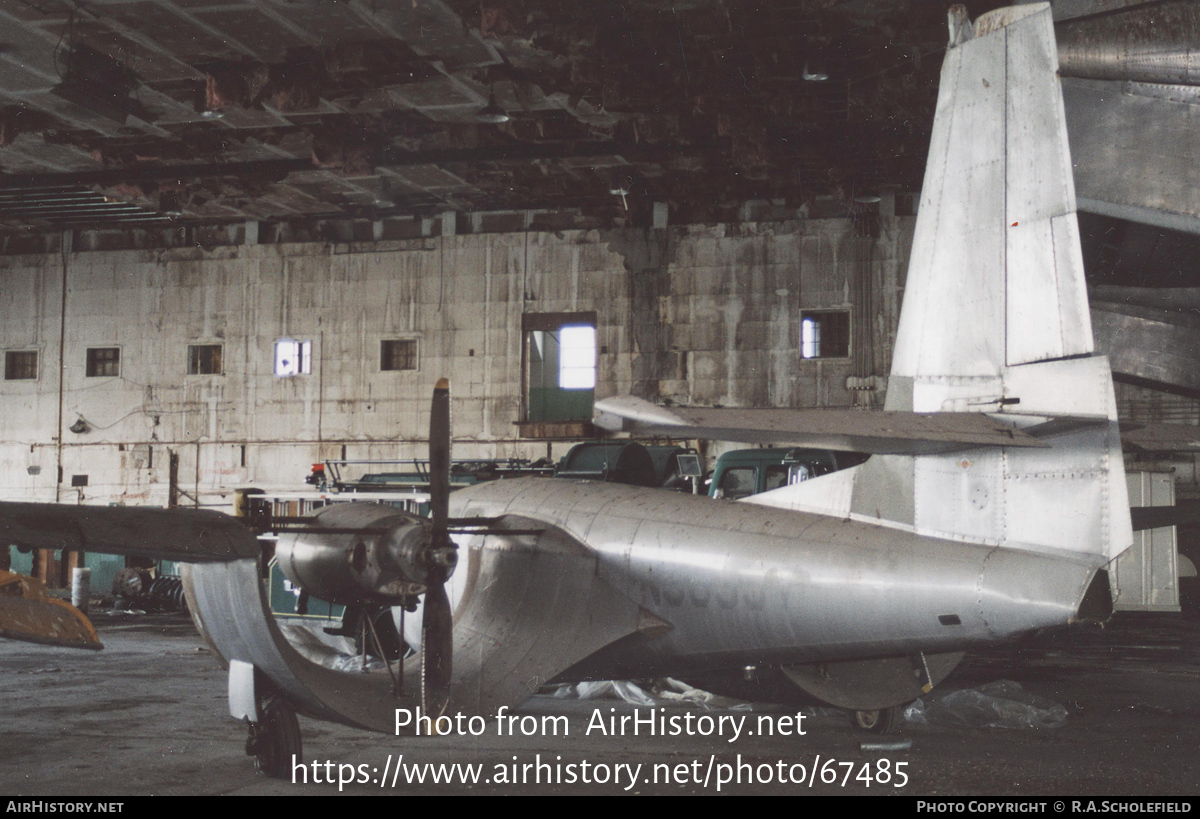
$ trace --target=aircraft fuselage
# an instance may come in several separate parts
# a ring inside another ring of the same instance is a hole
[[[556,528],[596,555],[599,576],[653,617],[638,638],[619,642],[578,667],[585,676],[600,677],[645,673],[684,673],[687,669],[761,662],[790,663],[896,656],[916,651],[947,652],[1071,622],[1096,568],[1092,561],[919,535],[891,526],[610,483],[536,479],[497,481],[458,491],[452,498],[454,516],[515,516]],[[506,548],[507,536],[490,535],[465,541],[465,561],[478,560],[482,550]]]

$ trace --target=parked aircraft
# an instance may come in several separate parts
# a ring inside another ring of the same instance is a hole
[[[396,707],[420,708],[429,716],[516,706],[548,681],[669,675],[696,681],[756,669],[776,673],[796,691],[852,711],[863,729],[894,728],[898,708],[945,678],[966,651],[1111,609],[1103,567],[1131,543],[1131,529],[1108,360],[1093,351],[1051,14],[1045,3],[996,10],[972,22],[955,6],[884,412],[662,408],[631,397],[600,401],[597,421],[611,428],[874,453],[864,464],[734,502],[619,485],[531,478],[488,483],[448,493],[449,399],[445,383],[434,396],[432,520],[426,521],[366,503],[330,507],[282,532],[277,556],[292,582],[318,597],[384,612],[422,598],[420,653],[372,674],[339,671],[317,641],[291,643],[269,614],[261,579],[262,549],[243,522],[212,512],[0,504],[0,538],[35,547],[150,554],[193,563],[193,594],[206,630],[230,666],[230,714],[251,721],[252,750],[264,771],[278,775],[301,745],[294,712],[391,733]],[[380,642],[368,616],[363,642]]]

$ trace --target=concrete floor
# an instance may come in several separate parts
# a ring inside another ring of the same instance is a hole
[[[913,741],[909,751],[864,752],[843,717],[830,713],[806,718],[802,737],[743,736],[739,739],[582,736],[593,712],[631,714],[634,708],[618,701],[564,701],[539,696],[521,710],[527,715],[568,715],[570,737],[497,737],[492,723],[484,737],[416,738],[381,736],[301,718],[306,760],[333,761],[328,771],[336,781],[342,763],[373,780],[345,787],[346,793],[716,793],[716,777],[740,760],[755,765],[835,764],[836,784],[760,784],[722,785],[722,793],[828,793],[930,795],[1138,795],[1195,794],[1200,788],[1195,761],[1200,750],[1200,620],[1174,615],[1119,615],[1105,630],[1085,629],[1041,636],[1026,644],[970,657],[942,688],[967,688],[996,679],[1010,679],[1069,708],[1064,727],[1038,730],[969,729],[934,725],[906,725],[902,737]],[[107,649],[97,653],[48,648],[6,641],[0,644],[0,695],[4,704],[0,767],[0,793],[31,795],[254,794],[328,794],[338,791],[337,784],[301,784],[260,778],[243,752],[244,729],[226,715],[225,674],[183,616],[116,617],[94,616]],[[630,772],[621,769],[621,784],[485,784],[481,778],[496,777],[496,766],[532,763],[539,752],[544,763],[583,765],[643,764],[638,780],[651,778],[655,766],[702,781],[638,782],[626,792]],[[402,753],[405,763],[467,763],[484,765],[479,784],[395,785],[374,784]],[[885,758],[892,771],[902,761],[909,780],[905,787],[856,780],[864,768],[877,774]],[[675,705],[668,716],[705,713]]]

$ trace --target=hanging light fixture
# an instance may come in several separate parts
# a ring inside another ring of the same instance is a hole
[[[497,104],[493,85],[491,88],[489,100],[488,104],[475,115],[475,119],[479,122],[489,124],[501,124],[509,121],[510,117],[504,109]]]
[[[802,74],[802,79],[809,82],[823,82],[829,80],[829,74],[828,69],[823,60],[818,60],[811,62],[805,62]]]

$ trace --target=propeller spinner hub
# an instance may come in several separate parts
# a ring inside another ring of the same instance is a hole
[[[388,507],[371,504],[339,504],[322,510],[312,518],[312,523],[298,531],[282,531],[276,545],[276,557],[279,567],[292,583],[318,598],[340,604],[394,604],[420,591],[419,586],[425,584],[427,572],[421,571],[422,562],[409,555],[419,556],[426,547],[421,547],[422,535],[430,527],[421,519]]]
[[[430,550],[430,562],[444,570],[447,570],[447,578],[457,565],[458,559],[457,549],[451,546]]]
[[[388,535],[388,551],[394,558],[396,567],[406,580],[424,585],[443,582],[450,577],[457,563],[457,551],[453,544],[446,542],[439,545],[436,529],[433,525],[423,522],[415,526],[399,527]]]

